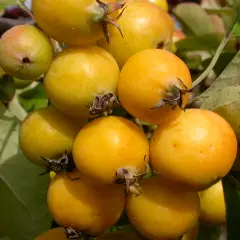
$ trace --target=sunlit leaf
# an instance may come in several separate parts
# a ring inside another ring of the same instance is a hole
[[[191,30],[192,33],[198,36],[205,35],[205,34],[214,33],[214,29],[212,24],[210,18],[206,12],[200,5],[193,3],[181,3],[176,6],[173,10],[173,12],[176,16],[187,28]]]
[[[12,100],[14,96],[15,92],[15,84],[14,79],[10,76],[5,74],[0,77],[0,101],[8,103],[6,102],[8,102]]]
[[[18,96],[19,101],[22,106],[27,112],[32,112],[30,111],[36,110],[40,108],[46,107],[48,104],[48,99],[42,84],[38,84],[37,86],[32,89],[29,90],[24,92]]]
[[[224,35],[217,33],[219,34],[213,33],[215,34],[208,34],[201,36],[192,36],[181,40],[175,43],[177,48],[177,54],[178,52],[189,51],[203,50],[210,51],[215,51],[221,42],[221,39],[222,41]],[[228,43],[224,51],[233,52],[237,51],[236,50],[236,43],[237,43],[236,39],[232,38]]]
[[[224,177],[222,181],[223,182],[224,196],[225,196],[227,220],[227,240],[238,240],[240,235],[239,221],[240,219],[240,186],[238,182],[231,176],[230,175],[225,177]]]
[[[13,240],[17,239],[20,240],[32,240],[39,233],[49,228],[51,223],[46,202],[46,193],[48,186],[48,182],[49,180],[47,175],[40,177],[39,175],[42,171],[42,169],[32,164],[24,157],[19,148],[18,141],[19,126],[20,124],[18,120],[8,112],[1,108],[0,111],[0,191],[1,195],[0,200],[0,233],[6,238]]]

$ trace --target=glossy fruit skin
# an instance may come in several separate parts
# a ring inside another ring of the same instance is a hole
[[[142,190],[141,194],[138,196],[132,195],[128,195],[126,207],[127,214],[131,223],[139,233],[149,239],[157,240],[178,238],[191,229],[197,224],[200,211],[200,204],[199,197],[197,192],[190,192],[186,190],[186,187],[177,182],[172,182],[162,177],[155,177],[157,176],[151,178],[142,180],[140,183]]]
[[[125,203],[125,195],[123,186],[119,185],[91,185],[88,181],[84,181],[84,179],[72,180],[65,174],[57,174],[52,181],[49,187],[47,199],[49,210],[54,220],[60,225],[66,227],[71,227],[77,231],[81,231],[92,236],[98,236],[118,221],[123,211]]]
[[[146,172],[146,164],[148,163],[149,151],[149,144],[144,134],[140,128],[132,122],[121,117],[113,116],[106,117],[100,117],[87,124],[79,133],[74,141],[73,150],[73,156],[75,163],[81,174],[94,181],[109,184],[113,183],[116,178],[116,171],[120,168],[127,168],[136,174],[140,174]]]
[[[190,73],[185,63],[172,53],[165,50],[155,49],[149,49],[140,52],[131,57],[126,63],[121,71],[118,86],[118,93],[119,99],[124,108],[132,115],[144,121],[156,124],[160,124],[164,122],[168,122],[180,115],[182,111],[178,106],[174,109],[168,104],[160,108],[155,108],[164,97],[166,97],[166,92],[171,86],[176,85],[180,87],[178,77],[185,84],[187,88],[191,88],[192,84]],[[187,94],[183,96],[183,106],[185,106],[190,95]]]
[[[215,184],[209,188],[203,191],[199,192],[201,205],[200,221],[210,224],[222,224],[226,223],[226,211],[224,195],[222,181],[220,181]]]
[[[0,40],[0,65],[6,73],[20,79],[27,80],[32,80],[38,78],[48,70],[51,64],[53,55],[53,49],[50,41],[40,30],[33,26],[29,25],[19,25],[10,29],[2,35],[2,37]]]
[[[22,123],[20,129],[19,137],[19,141],[20,147],[24,155],[32,162],[38,165],[44,165],[45,163],[41,158],[41,156],[47,158],[57,158],[62,156],[65,150],[71,151],[74,139],[83,125],[87,122],[83,121],[77,121],[67,116],[52,106],[51,106],[34,111],[29,114]]]
[[[158,6],[162,9],[166,11],[167,13],[168,11],[168,4],[167,0],[148,0]]]
[[[68,240],[64,230],[63,228],[58,227],[50,230],[48,230],[48,231],[41,234],[34,239],[35,240]]]
[[[49,36],[61,42],[71,45],[83,45],[93,43],[97,40],[104,36],[100,22],[104,15],[104,11],[95,0],[83,0],[85,1],[73,0],[66,1],[58,0],[53,1],[51,0],[32,0],[32,7],[34,16],[37,22],[43,31]]]
[[[89,113],[89,108],[92,104],[95,97],[100,94],[112,92],[115,93],[119,76],[119,69],[117,64],[113,57],[108,52],[101,48],[94,46],[70,48],[64,50],[53,62],[44,80],[44,86],[48,96],[53,105],[67,114],[76,118],[85,118],[92,117]]]
[[[131,1],[127,2],[127,6],[122,15],[117,22],[121,27],[124,37],[122,37],[117,28],[113,26],[109,26],[110,38],[109,45],[103,37],[98,43],[98,44],[109,52],[115,58],[118,63],[121,69],[125,63],[130,57],[139,52],[146,49],[157,48],[171,49],[174,26],[173,20],[171,18],[166,12],[154,4],[147,1]]]
[[[153,134],[150,144],[150,152],[151,164],[154,170],[171,179],[183,182],[190,185],[197,190],[202,190],[207,188],[219,179],[226,175],[230,171],[235,159],[237,151],[237,142],[235,134],[233,130],[227,121],[217,114],[208,110],[200,109],[188,109],[182,113],[176,121],[168,124],[164,124],[158,127]]]

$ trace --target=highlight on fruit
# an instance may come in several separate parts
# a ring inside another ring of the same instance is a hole
[[[240,107],[239,26],[238,16],[240,8],[240,1],[224,1],[120,0],[32,0],[28,1],[6,1],[0,5],[0,188],[1,195],[0,208],[0,239],[19,240],[207,240],[238,240],[240,235],[239,229],[240,215],[239,173]]]

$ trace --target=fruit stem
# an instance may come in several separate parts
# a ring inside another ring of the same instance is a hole
[[[218,60],[224,48],[228,42],[232,35],[234,28],[235,25],[233,24],[229,32],[227,33],[218,47],[214,56],[212,60],[209,65],[201,75],[195,80],[191,89],[192,90],[198,86],[208,75],[214,67]]]
[[[137,118],[134,118],[134,122],[138,125],[141,130],[144,131],[141,121]]]

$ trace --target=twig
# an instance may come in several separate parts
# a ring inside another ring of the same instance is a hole
[[[30,17],[31,15],[31,17],[34,21],[34,17],[33,14],[29,8],[28,10],[28,8],[25,4],[24,2],[26,1],[21,0],[17,0],[17,2],[18,6],[29,14]]]
[[[215,54],[212,60],[209,65],[201,75],[194,81],[192,89],[193,89],[201,83],[210,73],[214,67],[218,60],[224,48],[228,42],[232,35],[233,29],[232,27],[232,29],[229,34],[228,34],[225,36],[217,49]]]

